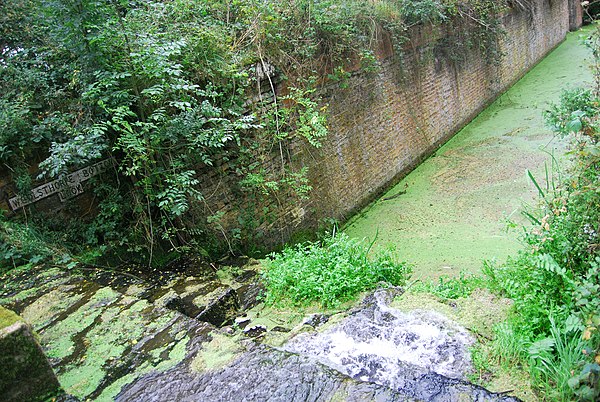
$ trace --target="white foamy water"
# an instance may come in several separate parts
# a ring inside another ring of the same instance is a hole
[[[447,377],[462,379],[471,368],[471,363],[468,348],[474,341],[467,330],[438,313],[420,310],[409,313],[405,313],[389,307],[386,302],[387,291],[381,290],[374,293],[374,302],[370,305],[350,316],[339,324],[321,333],[303,333],[291,340],[284,348],[289,351],[311,356],[325,364],[337,369],[352,377],[381,384],[399,386],[410,377],[416,377],[431,371]]]

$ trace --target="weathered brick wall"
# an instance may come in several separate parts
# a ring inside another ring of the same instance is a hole
[[[583,13],[582,0],[569,0],[569,27],[571,31],[577,30],[582,26],[583,20]]]
[[[561,42],[569,28],[568,0],[537,0],[532,13],[512,9],[503,19],[506,35],[500,42],[500,49],[504,55],[498,65],[486,61],[480,51],[475,49],[461,55],[462,61],[453,63],[448,56],[448,48],[438,48],[426,38],[439,36],[425,30],[413,34],[413,41],[421,44],[409,51],[401,58],[391,55],[383,60],[382,69],[376,75],[358,74],[351,78],[348,89],[329,89],[326,99],[330,106],[330,135],[321,150],[304,159],[304,163],[310,166],[310,177],[314,190],[311,204],[303,206],[306,214],[303,223],[313,222],[323,217],[334,217],[343,221],[399,180],[464,126],[486,106],[538,62],[548,52]]]

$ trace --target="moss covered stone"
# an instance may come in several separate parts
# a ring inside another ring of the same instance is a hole
[[[0,306],[0,330],[12,325],[17,322],[22,320],[21,319],[17,314],[12,311]]]
[[[0,367],[2,367],[2,375],[0,375],[0,393],[3,401],[38,401],[45,400],[59,392],[60,386],[55,375],[50,366],[30,327],[17,315],[9,310],[0,307],[0,319],[2,323],[0,331]]]

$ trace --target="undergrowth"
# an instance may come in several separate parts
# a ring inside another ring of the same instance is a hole
[[[561,401],[594,401],[600,398],[600,239],[600,103],[599,92],[583,88],[564,92],[559,103],[551,107],[545,114],[546,121],[558,134],[569,138],[572,167],[557,185],[547,179],[545,186],[529,174],[539,193],[541,206],[527,215],[533,226],[525,229],[525,248],[502,265],[486,264],[484,271],[488,278],[490,288],[515,302],[509,320],[496,328],[496,336],[490,356],[506,367],[525,367],[530,375],[532,384],[541,399]],[[599,35],[597,31],[588,42],[595,57],[595,72],[600,71]]]
[[[319,242],[309,242],[286,248],[278,253],[273,253],[267,261],[265,270],[262,275],[266,288],[265,303],[270,304],[304,306],[317,302],[325,308],[334,307],[357,296],[361,292],[373,289],[380,285],[393,286],[403,286],[412,272],[410,266],[398,260],[391,249],[371,253],[372,245],[353,239],[342,233],[329,235]]]
[[[13,268],[28,264],[37,264],[43,262],[54,264],[59,264],[69,267],[73,264],[73,259],[71,253],[64,247],[59,244],[64,243],[64,239],[50,238],[47,231],[40,230],[35,226],[6,220],[0,216],[0,275]]]
[[[443,300],[451,300],[470,296],[473,291],[479,288],[485,287],[486,281],[483,277],[463,272],[461,272],[458,277],[440,277],[437,283],[433,282],[417,282],[410,288],[412,292],[421,292],[433,294]]]

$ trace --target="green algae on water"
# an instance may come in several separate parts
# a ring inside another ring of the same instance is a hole
[[[522,204],[535,202],[536,190],[526,173],[529,169],[540,181],[544,176],[544,163],[551,165],[552,155],[559,158],[564,152],[564,145],[544,124],[542,113],[551,102],[557,101],[564,86],[579,87],[592,78],[585,61],[588,51],[580,40],[580,33],[571,33],[563,44],[558,47],[516,84],[429,158],[380,199],[358,215],[345,226],[344,231],[352,237],[372,240],[377,237],[377,246],[394,245],[401,258],[415,265],[413,277],[437,279],[441,276],[457,276],[461,271],[481,273],[482,260],[494,258],[502,260],[520,249],[517,233],[506,231],[507,218],[525,224],[520,217]]]

